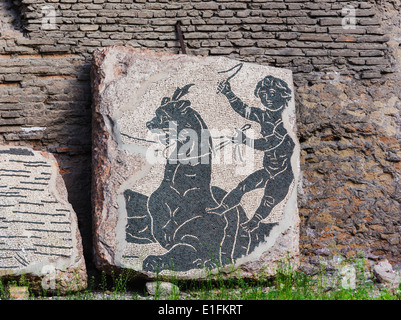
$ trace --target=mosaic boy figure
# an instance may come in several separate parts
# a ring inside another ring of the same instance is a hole
[[[260,124],[262,138],[250,139],[241,131],[236,129],[236,134],[232,142],[247,145],[264,152],[263,169],[257,170],[242,181],[230,192],[224,197],[219,206],[207,209],[209,213],[221,215],[239,204],[244,194],[259,188],[264,188],[264,195],[256,212],[248,221],[242,224],[245,231],[250,232],[259,227],[260,222],[268,216],[275,206],[285,198],[294,177],[290,160],[294,149],[295,144],[289,135],[283,124],[282,113],[291,98],[291,90],[285,81],[272,76],[267,76],[256,85],[254,93],[261,100],[262,108],[248,106],[238,97],[234,93],[228,80],[222,81],[218,87],[218,91],[225,95],[234,111],[246,119]]]

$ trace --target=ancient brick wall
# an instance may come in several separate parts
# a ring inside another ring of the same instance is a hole
[[[301,153],[302,184],[299,188],[299,204],[302,223],[300,243],[305,262],[313,262],[320,257],[340,253],[350,256],[361,250],[373,259],[387,258],[394,263],[401,262],[400,226],[400,177],[401,157],[399,72],[401,63],[400,44],[400,1],[281,0],[277,1],[255,0],[179,1],[109,0],[3,0],[0,7],[0,142],[12,145],[31,145],[54,153],[58,158],[72,203],[78,215],[87,257],[91,254],[90,166],[91,160],[91,98],[89,72],[92,52],[98,46],[124,45],[178,53],[180,48],[175,31],[175,24],[180,19],[188,54],[227,56],[235,59],[291,69],[294,73]]]

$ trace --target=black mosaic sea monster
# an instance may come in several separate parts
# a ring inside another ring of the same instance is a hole
[[[241,205],[237,205],[221,215],[207,212],[207,208],[217,208],[227,194],[223,189],[211,185],[212,159],[212,138],[201,139],[203,133],[208,132],[208,128],[198,112],[190,107],[190,101],[181,99],[193,84],[189,84],[177,89],[171,99],[167,97],[163,98],[160,106],[155,113],[155,117],[146,124],[149,130],[159,130],[161,140],[170,151],[165,168],[163,182],[149,197],[130,190],[124,191],[128,221],[126,227],[126,240],[131,243],[142,244],[157,242],[168,251],[162,255],[148,255],[143,262],[143,270],[148,271],[171,269],[182,271],[199,268],[212,268],[233,263],[236,259],[253,251],[256,246],[268,236],[274,224],[261,223],[256,230],[248,231],[240,225],[249,221]],[[174,128],[170,125],[174,121]]]

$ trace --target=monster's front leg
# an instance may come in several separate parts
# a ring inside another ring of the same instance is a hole
[[[143,270],[151,272],[160,272],[164,270],[179,271],[185,271],[194,268],[196,268],[196,264],[198,259],[197,254],[197,250],[193,246],[185,244],[178,244],[171,249],[163,255],[158,256],[156,255],[151,255],[146,258],[143,263]]]

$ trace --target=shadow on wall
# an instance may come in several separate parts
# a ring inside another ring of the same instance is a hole
[[[79,228],[82,238],[84,255],[88,272],[95,269],[93,262],[92,227],[91,184],[91,165],[92,159],[91,155],[92,141],[91,114],[91,105],[92,101],[91,97],[90,78],[90,64],[84,63],[75,67],[76,82],[72,83],[70,79],[63,80],[61,85],[63,92],[70,100],[68,107],[68,120],[57,117],[53,120],[61,123],[53,129],[53,135],[57,137],[54,146],[50,141],[46,149],[54,154],[59,165],[68,193],[69,201],[73,207],[77,215]]]
[[[22,33],[23,29],[23,25],[20,13],[18,8],[17,8],[19,1],[14,1],[17,5],[16,5],[10,0],[3,0],[0,3],[0,35],[11,33],[16,33],[14,32]]]

